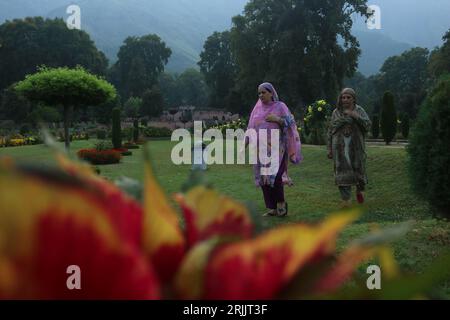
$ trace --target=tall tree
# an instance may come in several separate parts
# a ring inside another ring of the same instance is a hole
[[[205,107],[207,103],[208,95],[208,89],[203,75],[195,69],[191,68],[186,70],[178,77],[177,82],[177,87],[179,92],[181,96],[181,100],[182,104],[187,105],[192,105],[198,107]]]
[[[237,86],[241,91],[245,103],[250,106],[256,98],[256,86],[265,79],[279,87],[285,101],[294,106],[303,106],[322,97],[334,102],[338,91],[342,86],[342,81],[345,76],[351,76],[356,70],[358,56],[360,52],[357,40],[351,33],[353,14],[367,15],[366,0],[252,0],[245,7],[244,14],[234,17],[231,32],[231,46],[239,68]]]
[[[125,115],[130,118],[132,118],[136,119],[139,117],[139,113],[142,105],[142,99],[140,98],[135,97],[131,97],[125,102],[124,107]]]
[[[181,99],[181,94],[178,87],[177,82],[178,76],[177,74],[167,73],[165,72],[160,75],[158,82],[158,85],[161,91],[164,98],[164,102],[166,106],[171,107],[176,107],[182,104]]]
[[[0,119],[5,119],[12,120],[16,123],[21,123],[25,121],[28,116],[30,112],[32,107],[30,102],[24,97],[18,94],[14,89],[14,85],[12,85],[4,90],[2,94],[2,99],[0,105]]]
[[[7,21],[0,26],[0,90],[7,87],[15,82],[22,80],[26,74],[31,74],[37,71],[38,66],[45,65],[49,67],[67,67],[72,68],[80,65],[92,73],[100,75],[105,75],[108,62],[104,54],[98,50],[93,42],[85,31],[68,29],[65,22],[61,19],[44,19],[40,17],[16,19],[12,21]]]
[[[159,75],[164,71],[164,67],[167,63],[171,53],[171,49],[167,47],[159,36],[152,34],[139,37],[128,37],[120,48],[118,54],[118,60],[111,71],[110,76],[113,83],[117,85],[122,96],[125,100],[132,96],[140,97],[148,89],[152,88],[158,81]]]
[[[377,89],[380,94],[387,90],[393,93],[401,108],[399,111],[407,113],[412,117],[415,117],[419,106],[425,97],[425,93],[427,77],[427,69],[429,53],[428,49],[422,48],[414,48],[405,52],[398,56],[394,56],[387,59],[382,66],[381,71],[375,82]]]
[[[224,108],[227,106],[227,100],[231,90],[234,86],[237,72],[237,66],[231,50],[231,38],[229,30],[224,32],[215,32],[210,36],[209,36],[204,45],[203,50],[200,55],[200,59],[199,63],[200,69],[210,90],[209,104],[211,107]]]
[[[449,106],[450,96],[450,73],[440,77],[422,105],[409,140],[409,145],[407,149],[408,155],[408,167],[412,186],[419,196],[427,199],[431,206],[450,217],[450,177],[449,173],[450,163],[450,110]]]
[[[161,91],[158,87],[154,86],[153,88],[145,91],[142,97],[141,112],[140,112],[142,116],[157,117],[161,115],[163,111],[164,107],[164,100]]]
[[[429,66],[428,67],[430,73],[434,78],[438,78],[442,75],[450,72],[450,28],[443,37],[444,44],[439,48],[436,49],[431,53]]]

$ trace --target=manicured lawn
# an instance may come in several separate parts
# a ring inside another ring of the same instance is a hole
[[[374,223],[382,227],[393,225],[399,222],[413,220],[415,224],[411,231],[402,239],[397,240],[393,245],[395,256],[403,269],[414,272],[420,272],[450,245],[450,223],[432,218],[430,207],[410,190],[405,167],[406,151],[402,148],[388,148],[380,146],[368,147],[368,171],[369,183],[366,194],[367,201],[364,207],[365,214],[356,222],[344,231],[338,243],[339,248],[352,240],[365,235]],[[286,196],[289,203],[289,215],[286,219],[257,217],[256,222],[261,228],[269,228],[281,224],[299,222],[317,222],[339,208],[339,193],[333,181],[331,161],[326,158],[325,147],[303,146],[303,152],[305,160],[300,166],[289,166],[289,173],[296,185],[286,189]],[[265,211],[261,191],[254,186],[251,166],[225,165],[209,166],[207,177],[220,191],[238,200],[250,203],[258,216]],[[176,166],[171,162],[171,148],[176,144],[169,141],[149,141],[149,147],[156,176],[168,194],[178,192],[189,176],[190,165]],[[134,150],[132,157],[124,157],[121,164],[100,166],[102,176],[114,180],[121,176],[126,176],[143,181],[143,164],[142,149]],[[44,164],[52,162],[51,153],[43,146],[0,148],[0,156],[8,155],[18,160]],[[78,149],[92,146],[96,140],[78,141],[72,143],[72,155]],[[450,280],[441,286],[450,297]]]

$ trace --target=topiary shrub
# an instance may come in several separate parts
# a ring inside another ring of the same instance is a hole
[[[139,124],[138,120],[134,120],[133,127],[133,142],[137,142],[139,138]]]
[[[122,147],[122,140],[121,123],[120,116],[121,110],[117,107],[113,109],[112,114],[112,142],[114,149],[118,149]]]
[[[86,71],[81,67],[70,69],[65,67],[61,68],[51,68],[43,67],[38,69],[37,73],[31,75],[27,75],[25,79],[14,86],[16,92],[20,95],[26,97],[29,101],[42,102],[49,106],[63,106],[64,128],[64,138],[66,149],[69,149],[70,144],[69,133],[69,125],[73,108],[79,108],[87,105],[96,106],[115,99],[117,95],[114,86],[103,79]]]
[[[410,137],[407,149],[408,153],[408,168],[413,188],[419,196],[424,198],[439,212],[450,218],[450,108],[450,73],[440,79],[421,107]]]
[[[381,112],[381,121],[380,125],[383,138],[388,146],[394,138],[396,133],[397,127],[397,118],[393,94],[388,91],[384,93]]]

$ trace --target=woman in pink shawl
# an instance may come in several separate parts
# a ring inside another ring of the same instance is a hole
[[[265,129],[267,133],[267,141],[271,141],[271,134],[277,129],[279,133],[279,168],[277,174],[265,175],[261,174],[261,169],[262,165],[258,156],[258,163],[254,166],[255,184],[262,188],[266,207],[270,210],[263,216],[276,216],[283,217],[287,215],[288,211],[288,205],[284,197],[284,184],[292,185],[292,181],[287,174],[288,161],[298,165],[302,160],[301,149],[301,143],[294,118],[286,105],[279,100],[277,93],[272,84],[265,82],[258,87],[258,92],[259,98],[251,114],[248,129],[252,129],[256,131],[258,139],[257,144],[259,147],[261,141],[260,130]]]

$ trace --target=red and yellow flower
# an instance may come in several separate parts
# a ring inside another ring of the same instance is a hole
[[[144,200],[142,205],[111,183],[94,174],[88,166],[75,163],[58,154],[59,168],[46,170],[15,165],[12,161],[0,161],[0,298],[24,299],[149,299],[170,298],[193,299],[274,299],[280,296],[290,284],[300,276],[302,271],[335,256],[335,242],[340,231],[359,216],[356,211],[333,215],[318,225],[295,224],[279,227],[254,236],[254,228],[247,207],[211,189],[200,186],[176,197],[184,216],[185,227],[181,229],[179,217],[156,180],[149,165],[146,166]],[[311,284],[308,294],[320,294],[332,292],[341,286],[361,261],[374,255],[377,251],[357,246],[348,249]],[[67,266],[78,265],[81,271],[81,290],[69,290],[66,285]]]

